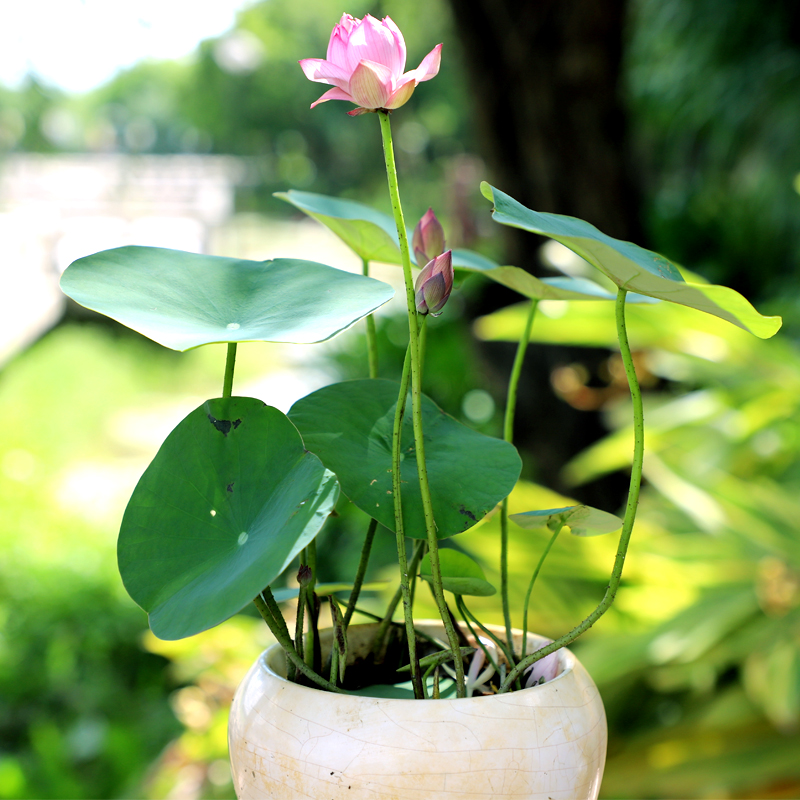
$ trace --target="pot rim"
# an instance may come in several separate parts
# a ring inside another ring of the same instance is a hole
[[[257,666],[274,679],[296,691],[320,693],[322,689],[289,682],[286,678],[270,666],[269,661],[273,654],[283,654],[283,649],[277,641],[261,653],[256,662]],[[505,697],[519,697],[522,693],[531,692],[553,686],[561,679],[572,673],[577,662],[571,651],[563,646],[558,652],[560,670],[559,674],[549,681],[506,694]],[[408,703],[420,704],[420,699],[384,698],[344,693],[323,692],[339,699],[348,698],[353,701],[375,702]],[[490,701],[503,695],[494,694],[467,698],[449,697],[444,699],[449,702],[468,703]],[[442,622],[438,620],[425,619],[416,621],[415,625],[427,627],[442,628]],[[485,625],[493,632],[505,633],[505,628],[497,625]],[[530,631],[527,636],[536,639],[548,638]],[[350,626],[352,628],[366,627],[376,623],[365,623],[367,624]],[[511,633],[521,636],[522,630],[514,628]]]

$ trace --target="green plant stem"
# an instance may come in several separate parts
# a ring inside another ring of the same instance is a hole
[[[302,585],[299,590],[295,629],[295,646],[300,658],[305,660],[304,653],[304,616],[306,601],[306,588]]]
[[[504,420],[504,440],[513,444],[513,431],[519,380],[539,300],[534,298],[531,303],[523,334],[519,341],[509,379]],[[508,570],[508,497],[502,500],[500,517],[501,539],[500,571],[502,607],[506,632],[506,638],[513,658],[513,640],[510,610]],[[512,660],[510,666],[516,663]]]
[[[344,618],[344,628],[346,632],[355,609],[359,596],[368,564],[372,546],[377,528],[377,520],[371,519],[368,527],[357,570],[352,591],[350,595]],[[366,327],[368,358],[369,379],[376,379],[378,375],[378,358],[376,329],[374,317],[371,313],[366,319]],[[369,276],[369,259],[362,259],[363,276]]]
[[[373,643],[373,654],[377,655],[383,644],[397,606],[402,598],[402,586],[399,586],[395,593],[387,608],[387,612],[380,620],[380,624]],[[421,560],[424,554],[426,544],[424,540],[419,540],[416,544],[411,560],[408,564],[408,574],[415,575]]]
[[[438,538],[433,512],[425,458],[422,418],[421,370],[415,295],[411,269],[409,243],[400,201],[389,114],[378,110],[377,115],[380,121],[390,197],[399,239],[407,302],[409,325],[409,341],[411,356],[412,417],[420,492],[424,515],[434,591],[439,612],[453,653],[456,675],[457,697],[465,696],[464,668],[456,632],[447,609],[443,591],[438,551]],[[401,395],[397,403],[405,402],[405,395]]]
[[[644,451],[644,422],[642,397],[628,340],[625,317],[625,299],[628,292],[620,287],[616,302],[616,316],[617,334],[622,358],[631,393],[633,412],[634,446],[630,484],[623,526],[610,579],[602,600],[591,614],[568,633],[520,661],[508,674],[499,691],[506,693],[526,669],[542,658],[569,644],[593,625],[612,605],[619,587],[637,510],[641,482]]]
[[[302,673],[310,680],[326,690],[339,693],[344,693],[343,691],[314,672],[299,656],[289,635],[286,623],[268,586],[262,593],[253,600],[255,604],[270,630],[284,650],[287,657],[298,671]]]
[[[502,652],[508,660],[510,651],[513,649],[513,641],[509,644],[505,642],[480,622],[475,615],[468,610],[462,597],[459,604],[459,609],[466,620],[468,618],[489,638],[493,640],[499,651]],[[483,647],[476,635],[476,640],[483,649]],[[471,627],[468,623],[471,632],[475,635]]]
[[[367,531],[364,543],[362,549],[359,563],[354,580],[354,584],[350,594],[345,614],[343,623],[345,631],[349,625],[357,603],[363,583],[370,556],[372,544],[376,533],[378,523],[376,519],[371,519]]]
[[[456,604],[468,629],[478,645],[483,652],[485,657],[490,664],[498,671],[498,666],[494,658],[492,657],[487,648],[472,626],[470,619],[475,617],[466,609],[462,596],[456,596]]]
[[[417,699],[424,697],[424,688],[417,668],[416,639],[414,631],[413,612],[407,556],[403,513],[402,508],[401,453],[402,427],[410,378],[412,355],[412,346],[409,342],[404,362],[399,395],[395,410],[392,437],[392,489],[396,534],[396,542],[400,575],[400,586],[403,603],[404,618],[411,668],[412,685]]]
[[[527,647],[528,623],[528,615],[530,598],[537,578],[543,564],[549,552],[564,526],[562,525],[555,529],[544,550],[538,562],[530,581],[526,595],[523,608],[523,634],[520,658],[525,659]]]
[[[231,397],[236,356],[237,347],[237,343],[230,341],[227,345],[227,351],[225,372],[224,376],[222,397],[225,398]]]
[[[378,377],[378,354],[376,326],[374,316],[375,315],[371,314],[366,317],[366,329],[369,377],[374,379]],[[362,271],[364,276],[369,276],[369,259],[362,259]]]

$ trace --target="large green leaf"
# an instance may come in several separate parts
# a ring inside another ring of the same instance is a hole
[[[254,341],[309,343],[322,341],[334,336],[391,299],[394,292],[388,284],[313,262],[291,259],[279,259],[262,262],[203,255],[160,248],[130,246],[104,251],[82,258],[69,265],[61,280],[61,289],[79,303],[112,318],[167,347],[182,351],[208,343]]]
[[[623,520],[616,516],[604,511],[585,505],[577,505],[565,507],[531,511],[513,514],[508,517],[523,529],[534,529],[546,527],[554,531],[564,526],[569,527],[571,533],[577,536],[594,536],[612,532],[619,530],[623,524]]]
[[[286,201],[327,227],[361,258],[397,265],[402,264],[395,223],[392,217],[355,201],[340,199],[312,193],[291,190],[287,192],[277,192],[275,196]],[[454,268],[483,275],[532,299],[613,299],[613,295],[592,281],[565,277],[539,279],[516,266],[501,266],[484,256],[465,249],[456,249],[451,253]]]
[[[298,428],[308,449],[318,455],[327,468],[336,473],[344,492],[354,504],[391,530],[395,530],[391,472],[392,431],[399,384],[385,380],[360,380],[327,386],[296,402],[288,414]],[[428,398],[423,396],[422,410],[426,447],[426,461],[438,534],[441,539],[462,532],[476,523],[513,490],[521,468],[520,458],[512,445],[473,431],[446,414]],[[419,486],[409,401],[405,414],[401,442],[402,497],[406,535],[415,538],[426,538]]]
[[[572,217],[534,211],[525,207],[509,196],[484,182],[480,185],[483,195],[494,204],[493,215],[497,222],[547,236],[560,242],[604,273],[618,286],[644,295],[688,306],[722,318],[762,338],[768,338],[776,333],[782,323],[780,317],[765,317],[759,314],[745,298],[730,288],[715,285],[686,283],[677,267],[662,256],[631,243],[615,239],[603,233],[589,223]]]
[[[284,414],[254,398],[211,399],[192,412],[171,432],[136,487],[124,515],[119,536],[118,555],[120,574],[131,597],[148,612],[151,630],[162,639],[178,639],[208,629],[236,613],[287,567],[297,553],[315,537],[334,505],[338,492],[335,476],[326,470],[318,458],[305,450],[300,435]]]
[[[453,549],[441,549],[439,553],[440,567],[443,589],[457,595],[480,596],[490,596],[496,594],[496,588],[487,581],[484,571],[476,561],[464,553]],[[430,583],[433,579],[430,555],[426,555],[420,565],[420,577]]]

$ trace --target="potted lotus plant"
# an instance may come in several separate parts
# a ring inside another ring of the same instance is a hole
[[[151,630],[165,640],[190,636],[221,623],[253,601],[277,642],[251,669],[233,700],[229,739],[235,786],[239,798],[316,798],[597,797],[605,755],[605,716],[592,679],[566,647],[598,620],[614,602],[634,524],[644,455],[644,412],[626,328],[626,304],[676,302],[720,317],[765,339],[778,331],[780,318],[763,317],[740,295],[723,287],[686,282],[679,269],[662,256],[607,236],[582,220],[530,210],[488,183],[480,185],[496,222],[550,237],[574,251],[611,280],[615,293],[590,280],[565,277],[540,280],[516,266],[501,266],[474,252],[446,249],[445,232],[431,209],[409,234],[401,205],[390,118],[440,68],[441,44],[433,48],[416,69],[407,71],[404,37],[392,20],[343,15],[332,31],[326,58],[299,61],[307,78],[331,86],[312,106],[335,99],[354,104],[350,116],[375,116],[380,126],[393,218],[352,201],[293,191],[278,195],[334,232],[363,259],[363,275],[349,274],[318,263],[292,259],[255,262],[146,247],[124,247],[81,258],[66,269],[61,284],[66,295],[177,351],[225,341],[227,349],[221,397],[205,400],[171,432],[137,485],[122,519],[118,549],[120,574],[131,597],[148,613]],[[512,442],[517,387],[537,305],[546,299],[614,302],[620,353],[630,388],[635,437],[629,494],[622,519],[584,504],[509,514],[507,499],[519,477],[522,462]],[[446,312],[456,272],[476,273],[513,289],[529,302],[527,321],[510,376],[502,440],[484,436],[455,420],[421,393],[427,318]],[[233,394],[237,346],[250,341],[315,343],[325,340],[366,319],[369,366],[364,379],[331,384],[297,401],[287,415],[259,400]],[[606,590],[593,612],[553,642],[528,631],[527,603],[543,561],[563,530],[579,536],[618,532],[619,543]],[[317,550],[315,539],[342,494],[364,513],[365,535],[357,571],[350,586],[325,586],[317,580],[318,564],[337,555]],[[378,379],[374,311],[392,298],[392,287],[369,276],[373,260],[402,267],[409,338],[400,382]],[[469,597],[495,594],[480,565],[461,551],[441,545],[493,513],[500,515],[500,626],[486,626],[469,610]],[[384,614],[353,625],[374,539],[381,528],[395,534],[399,582]],[[528,586],[521,631],[512,629],[508,582],[509,524],[545,531],[550,537]],[[414,594],[422,583],[431,587],[440,619],[420,621],[413,618]],[[274,588],[288,570],[297,579],[293,588]],[[332,623],[319,625],[324,600]]]

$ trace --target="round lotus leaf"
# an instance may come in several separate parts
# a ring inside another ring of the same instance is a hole
[[[395,530],[392,478],[392,434],[399,384],[389,380],[362,380],[332,384],[297,401],[288,414],[299,430],[308,449],[318,455],[327,468],[336,473],[343,491],[357,506],[391,530]],[[457,534],[474,525],[512,491],[521,470],[521,462],[514,445],[479,433],[463,425],[440,409],[431,399],[422,396],[422,410],[427,466],[434,515],[439,539]],[[414,538],[427,538],[420,495],[410,399],[406,408],[401,437],[401,479],[405,535]]]
[[[63,274],[60,285],[65,294],[84,306],[112,318],[168,348],[181,351],[211,343],[254,341],[313,343],[331,338],[391,299],[395,291],[386,283],[309,261],[284,259],[260,262],[197,254],[161,248],[130,246],[103,251],[74,261]]]
[[[338,492],[335,476],[326,470],[318,458],[305,450],[297,430],[283,413],[254,398],[211,399],[185,417],[171,432],[138,483],[124,514],[118,541],[119,570],[128,593],[149,615],[151,630],[162,639],[178,639],[206,630],[234,615],[286,569],[297,553],[315,537],[335,504]]]

